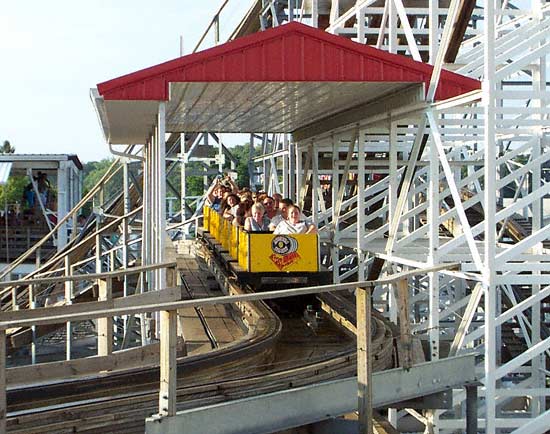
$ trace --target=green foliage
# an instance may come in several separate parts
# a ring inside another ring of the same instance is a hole
[[[97,183],[106,172],[113,162],[113,158],[108,158],[98,161],[93,161],[83,164],[83,190],[84,194],[88,193]]]
[[[106,172],[113,162],[113,158],[109,158],[98,161],[94,161],[83,164],[83,196],[93,189]],[[104,186],[104,200],[108,201],[122,190],[122,172],[120,169],[117,174]],[[92,209],[91,203],[89,201],[82,211],[85,216],[91,213]]]
[[[241,188],[250,186],[250,179],[248,169],[249,156],[250,154],[249,147],[249,143],[244,145],[237,145],[231,148],[230,150],[233,155],[238,161],[236,166],[237,178],[236,182],[240,189]]]
[[[5,203],[9,204],[13,204],[17,202],[23,203],[23,193],[25,186],[29,183],[29,179],[24,176],[10,176],[7,183],[8,184],[0,186],[0,207],[4,207]]]
[[[12,146],[8,140],[4,140],[2,146],[0,146],[0,154],[12,154],[15,152],[15,148]]]

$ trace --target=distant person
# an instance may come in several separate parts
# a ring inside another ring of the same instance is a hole
[[[83,229],[85,227],[87,219],[83,214],[79,214],[77,218],[77,226],[79,229]]]
[[[35,205],[35,193],[32,182],[29,182],[24,189],[23,194],[23,203],[27,203],[26,204],[29,209],[33,209]]]
[[[301,218],[301,211],[299,207],[295,205],[288,206],[288,219],[280,222],[275,229],[274,234],[294,234],[317,233],[317,229],[315,225],[310,223],[306,221]]]
[[[46,207],[48,203],[48,198],[51,187],[46,173],[39,171],[37,177],[37,187],[39,196],[43,206]]]

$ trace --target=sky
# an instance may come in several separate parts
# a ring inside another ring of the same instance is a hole
[[[76,153],[83,162],[99,160],[110,156],[89,93],[98,83],[178,57],[180,52],[180,36],[182,36],[184,53],[190,54],[223,0],[89,0],[85,1],[63,0],[18,0],[11,2],[4,2],[0,8],[0,143],[8,139],[18,153]],[[251,0],[230,0],[222,16],[221,35],[229,34],[251,4]],[[206,41],[212,46],[214,36],[210,32]]]

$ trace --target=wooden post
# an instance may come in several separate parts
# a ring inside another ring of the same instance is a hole
[[[173,416],[176,414],[177,374],[177,356],[176,358],[177,330],[176,322],[177,314],[174,310],[171,311],[160,311],[160,380],[159,403],[159,415],[164,416]]]
[[[371,340],[371,287],[367,288],[356,288],[357,332],[357,365],[358,389],[359,434],[373,434],[372,388],[372,363],[371,359],[372,355]]]
[[[182,356],[187,356],[188,355],[186,346],[185,333],[183,322],[184,309],[178,309],[177,312],[177,337],[181,338],[182,342],[180,341],[182,348]],[[177,264],[174,270],[174,276],[173,276],[176,287],[181,288],[183,287],[183,282],[180,265]]]
[[[36,364],[36,326],[32,325],[31,328],[32,339],[31,344],[31,364]],[[35,309],[36,307],[34,285],[30,284],[28,289],[29,303],[29,309]]]
[[[98,356],[104,356],[112,354],[113,348],[113,321],[112,317],[106,317],[104,318],[98,318],[97,322],[98,338]],[[98,300],[101,301],[112,300],[112,278],[107,278],[106,280],[98,279]]]
[[[6,331],[2,328],[0,331],[0,434],[6,433],[6,420],[7,410],[6,387]]]
[[[18,287],[14,286],[11,291],[12,306],[12,310],[18,310],[17,295],[17,288]]]
[[[399,317],[400,337],[403,353],[403,359],[402,368],[409,369],[412,365],[412,339],[409,312],[409,302],[408,283],[407,279],[401,279],[396,283],[397,291]]]
[[[66,360],[71,360],[72,346],[72,326],[71,322],[66,322]],[[65,305],[72,305],[73,285],[73,281],[65,281],[64,285],[65,287]],[[65,269],[65,275],[68,276],[72,275],[72,271],[71,267],[70,258],[67,254],[64,261]]]

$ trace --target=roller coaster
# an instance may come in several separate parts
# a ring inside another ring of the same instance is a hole
[[[236,2],[224,1],[194,53],[98,84],[91,95],[107,143],[119,157],[97,186],[41,240],[1,272],[0,363],[0,431],[21,432],[166,432],[184,427],[191,432],[271,432],[300,427],[338,432],[346,423],[342,415],[358,412],[360,429],[376,423],[387,432],[545,433],[550,425],[548,397],[550,303],[547,202],[549,183],[547,61],[550,8],[537,2],[522,5],[445,1],[254,1],[246,11]],[[193,176],[205,185],[237,163],[223,134],[248,133],[250,186],[292,198],[309,213],[320,234],[283,237],[235,230],[187,192]],[[9,281],[10,272],[67,227],[69,241],[24,279]],[[284,315],[271,300],[298,295],[316,298],[315,307]],[[179,198],[180,215],[168,222],[166,212],[167,191]],[[84,205],[95,210],[84,227],[78,228],[75,222]],[[224,14],[241,17],[237,27],[223,29]],[[262,418],[234,418],[235,414],[257,414],[268,405],[271,411]],[[214,34],[214,46],[206,49],[207,36]]]

